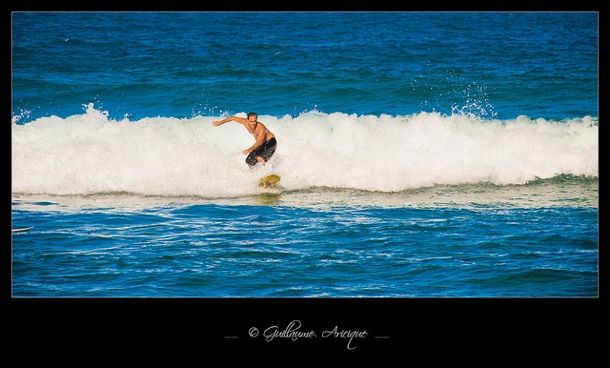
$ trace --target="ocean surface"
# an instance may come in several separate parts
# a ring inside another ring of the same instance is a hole
[[[36,13],[12,13],[12,228],[34,228],[12,234],[12,295],[16,297],[594,297],[598,296],[598,15],[594,13],[391,13],[320,12]],[[278,150],[266,166],[248,169],[241,151],[254,144],[246,129],[232,122],[215,128],[210,122],[231,115],[243,116],[253,110],[278,139]],[[258,188],[257,179],[271,172],[283,177],[278,188]]]

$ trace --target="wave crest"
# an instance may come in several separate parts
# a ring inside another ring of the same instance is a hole
[[[47,116],[22,125],[12,122],[12,188],[14,193],[82,194],[112,192],[127,192],[148,195],[192,195],[208,197],[232,196],[257,193],[256,179],[272,171],[282,176],[282,185],[289,190],[323,187],[347,188],[389,192],[442,184],[446,185],[491,182],[497,184],[521,184],[532,180],[550,178],[563,174],[597,177],[598,173],[598,119],[589,116],[561,121],[534,119],[523,116],[510,120],[486,120],[462,114],[448,116],[423,112],[411,115],[351,115],[339,112],[329,114],[316,111],[305,112],[296,117],[286,116],[280,118],[262,115],[258,118],[277,136],[278,147],[275,155],[266,167],[255,170],[248,169],[241,151],[253,143],[251,136],[239,125],[231,123],[215,128],[210,123],[218,117],[201,116],[185,119],[170,117],[150,117],[134,121],[109,119],[107,114],[89,105],[85,113],[64,118]]]

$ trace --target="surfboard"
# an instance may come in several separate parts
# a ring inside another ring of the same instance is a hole
[[[12,229],[12,233],[25,232],[30,230],[34,227],[28,227],[26,228],[20,228]]]
[[[279,182],[281,178],[277,175],[275,174],[271,174],[259,179],[258,184],[259,187],[267,188],[276,186]]]

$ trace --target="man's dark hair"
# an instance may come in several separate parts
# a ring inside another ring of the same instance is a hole
[[[253,112],[249,112],[247,115],[247,119],[248,118],[253,115],[257,117],[258,116],[257,113]]]

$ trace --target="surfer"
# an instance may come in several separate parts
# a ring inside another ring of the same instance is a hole
[[[277,144],[274,134],[262,123],[257,121],[257,115],[254,111],[247,114],[247,118],[244,118],[233,116],[217,121],[213,121],[211,125],[219,126],[230,121],[234,121],[243,125],[247,129],[249,133],[254,135],[255,143],[249,148],[243,151],[242,154],[247,155],[246,162],[252,169],[258,162],[264,165],[269,160],[276,150]]]

